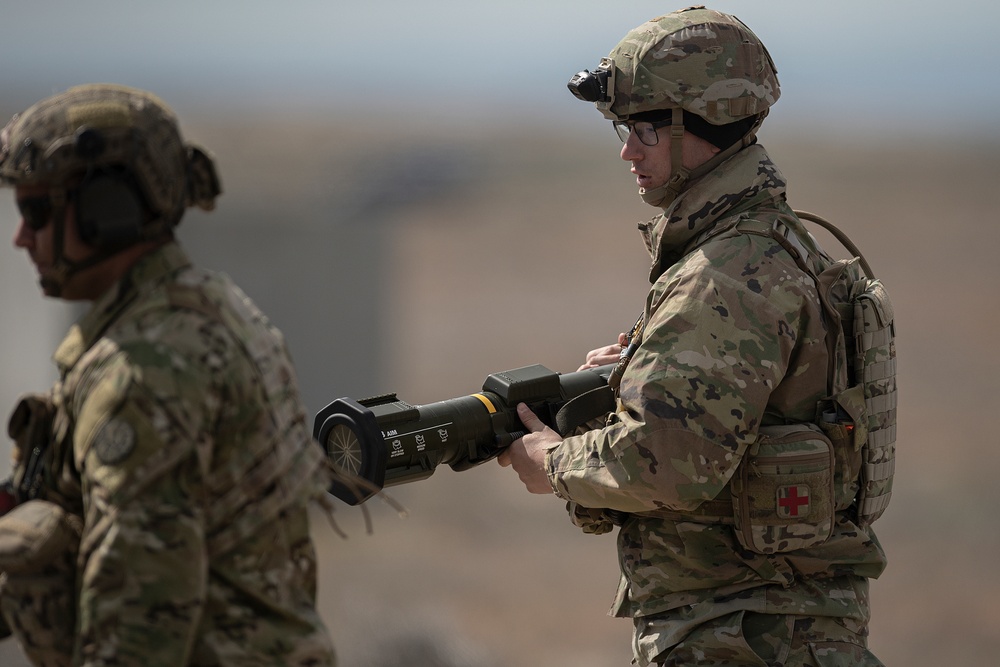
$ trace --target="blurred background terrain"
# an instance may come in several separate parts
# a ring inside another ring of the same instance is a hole
[[[40,0],[5,8],[2,118],[77,82],[112,81],[154,90],[178,112],[185,135],[215,153],[226,191],[214,213],[190,212],[178,234],[197,262],[230,274],[287,335],[310,414],[337,397],[393,392],[417,405],[476,392],[488,374],[539,362],[559,372],[575,370],[587,350],[610,342],[633,322],[645,299],[648,261],[634,226],[656,213],[639,199],[616,137],[592,106],[576,101],[563,87],[571,73],[595,66],[625,32],[647,18],[681,7],[643,1],[610,11],[599,2],[504,3],[486,8],[457,2],[360,4],[298,0],[275,4],[174,2],[155,7],[113,0],[74,3]],[[1000,236],[994,193],[1000,170],[995,62],[985,30],[1000,11],[984,2],[918,12],[902,1],[809,4],[778,1],[709,5],[738,15],[769,45],[784,92],[759,136],[788,180],[791,205],[826,216],[850,235],[891,290],[896,308],[901,394],[895,500],[876,526],[891,563],[873,587],[872,648],[887,665],[992,664],[1000,650],[1000,576],[997,572],[1000,440],[988,417],[998,413]],[[345,667],[627,666],[631,623],[606,616],[618,579],[613,536],[585,536],[569,524],[560,500],[527,495],[514,474],[491,463],[460,474],[442,467],[429,479],[387,491],[409,511],[405,520],[378,499],[368,503],[375,531],[368,536],[360,509],[338,504],[335,519],[349,537],[341,540],[317,515],[321,605]],[[80,309],[40,298],[28,260],[5,243],[0,249],[0,298],[7,316],[0,320],[0,406],[11,406],[21,392],[45,390],[55,376],[48,356]],[[9,190],[0,194],[0,224],[12,234],[17,220]],[[26,665],[14,643],[2,641],[0,666]],[[5,442],[0,445],[0,474],[8,470]]]

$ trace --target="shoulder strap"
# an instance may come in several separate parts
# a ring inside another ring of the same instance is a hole
[[[837,370],[837,360],[847,355],[841,314],[836,305],[830,297],[830,292],[833,285],[839,279],[845,268],[845,262],[835,262],[831,267],[819,274],[814,271],[807,261],[808,253],[798,236],[779,220],[771,223],[753,219],[747,219],[739,222],[736,228],[738,232],[771,238],[789,253],[799,268],[813,279],[824,315],[829,323],[825,340],[828,350],[828,394],[833,395],[847,379]]]

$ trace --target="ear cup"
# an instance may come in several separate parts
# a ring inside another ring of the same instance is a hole
[[[126,245],[140,239],[144,208],[135,187],[123,175],[112,173],[100,173],[87,178],[78,187],[76,197],[76,211],[78,232],[84,243],[96,247],[106,247]]]

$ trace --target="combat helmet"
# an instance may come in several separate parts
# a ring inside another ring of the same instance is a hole
[[[776,68],[764,45],[749,28],[734,16],[699,6],[695,6],[652,19],[630,31],[600,64],[596,72],[582,71],[569,81],[569,88],[578,98],[593,102],[606,118],[613,121],[636,120],[658,111],[671,120],[671,149],[672,177],[668,183],[654,191],[639,191],[646,202],[658,206],[668,205],[684,188],[686,183],[706,173],[752,142],[760,123],[780,94]],[[722,126],[752,119],[741,139],[696,170],[685,170],[681,164],[681,145],[685,114],[696,116],[713,126]]]
[[[182,140],[175,114],[161,99],[146,91],[113,84],[92,84],[75,87],[43,100],[14,116],[0,134],[0,180],[7,185],[45,184],[49,190],[52,220],[57,223],[55,229],[56,261],[63,281],[72,273],[100,261],[137,242],[168,236],[189,205],[211,210],[221,189],[213,160],[206,150]],[[63,222],[66,208],[71,202],[76,205],[77,225],[82,240],[98,250],[85,263],[71,263],[63,255]]]

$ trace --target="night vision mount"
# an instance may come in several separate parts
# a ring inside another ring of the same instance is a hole
[[[328,491],[348,504],[359,505],[385,487],[428,478],[439,464],[447,464],[456,471],[462,471],[492,459],[527,431],[515,413],[517,404],[524,402],[548,425],[564,435],[586,421],[614,410],[615,400],[607,382],[614,364],[566,374],[558,374],[538,364],[490,375],[479,393],[420,406],[409,405],[391,393],[358,401],[348,398],[336,399],[315,416],[313,435],[320,442],[339,476]]]
[[[584,101],[608,104],[612,101],[614,86],[614,64],[609,58],[603,58],[596,72],[592,72],[586,69],[575,74],[567,83],[567,87],[574,96]]]

